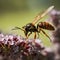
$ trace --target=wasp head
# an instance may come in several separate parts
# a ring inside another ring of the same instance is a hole
[[[33,23],[29,23],[25,25],[26,26],[21,27],[27,31],[30,30],[33,25],[31,24]]]

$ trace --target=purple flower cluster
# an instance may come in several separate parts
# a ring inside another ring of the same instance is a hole
[[[0,54],[2,55],[6,55],[7,57],[7,55],[11,57],[15,56],[17,56],[15,57],[20,56],[20,59],[22,55],[22,57],[27,56],[28,57],[29,55],[29,57],[38,55],[41,56],[39,55],[43,56],[46,56],[48,52],[47,53],[47,49],[46,51],[45,48],[41,40],[39,39],[27,39],[27,40],[21,36],[17,35],[8,34],[4,35],[3,33],[0,33]],[[23,58],[22,60],[24,60]],[[34,56],[34,58],[35,58],[35,57]]]
[[[7,45],[16,45],[16,43],[21,42],[23,41],[21,36],[13,35],[9,34],[11,35],[5,35],[1,33],[0,36],[0,43]]]

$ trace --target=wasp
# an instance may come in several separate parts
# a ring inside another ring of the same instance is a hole
[[[50,23],[46,22],[39,22],[36,27],[35,24],[42,18],[50,12],[54,7],[55,6],[52,6],[48,8],[45,12],[41,14],[39,13],[34,19],[32,23],[29,23],[22,27],[23,28],[16,27],[12,30],[18,29],[22,30],[22,32],[23,30],[26,37],[26,40],[32,33],[33,31],[34,33],[34,39],[36,39],[36,33],[38,33],[38,37],[41,30],[43,33],[44,34],[50,39],[50,38],[45,32],[43,29],[50,30],[55,30],[54,25],[53,27]]]

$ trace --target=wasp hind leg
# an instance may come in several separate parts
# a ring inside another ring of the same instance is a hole
[[[41,31],[42,31],[44,35],[46,35],[50,40],[51,41],[50,37],[46,34],[44,30],[41,29]]]

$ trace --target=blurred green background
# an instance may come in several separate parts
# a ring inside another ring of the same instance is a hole
[[[16,26],[21,27],[28,23],[33,21],[34,17],[39,13],[43,11],[52,5],[54,5],[56,10],[57,8],[59,10],[60,9],[59,4],[60,6],[60,0],[0,0],[0,31],[4,32],[5,33],[11,33],[20,35],[24,36],[24,33],[22,31],[18,30],[12,31],[11,29],[15,27]],[[44,35],[42,34],[40,34],[40,37],[43,41],[46,46],[50,46],[51,45],[48,38]],[[48,17],[45,16],[44,18],[39,21],[43,21],[47,19]],[[48,33],[47,31],[46,33]]]

